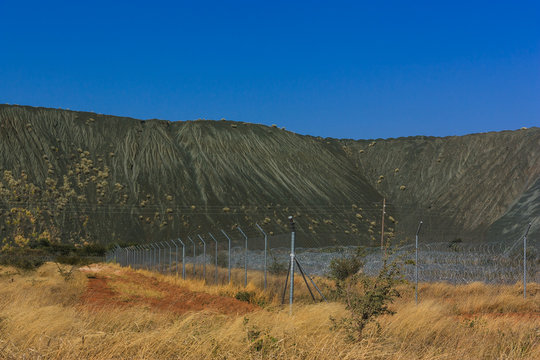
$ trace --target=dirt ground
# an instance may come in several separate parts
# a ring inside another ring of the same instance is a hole
[[[155,310],[172,312],[178,314],[184,314],[188,312],[205,311],[226,314],[243,314],[257,310],[256,306],[233,298],[199,292],[194,292],[186,288],[166,282],[126,269],[119,270],[105,265],[93,265],[79,269],[88,275],[88,285],[81,298],[81,305],[91,309],[99,309],[115,307],[125,307],[142,306]]]

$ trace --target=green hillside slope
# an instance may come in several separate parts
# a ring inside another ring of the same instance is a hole
[[[336,140],[303,136],[274,127],[225,121],[183,121],[141,120],[65,110],[0,105],[0,169],[12,171],[16,179],[23,170],[29,181],[42,190],[25,203],[41,210],[59,201],[59,195],[46,195],[52,181],[67,195],[53,213],[57,226],[67,230],[59,235],[63,241],[75,241],[82,233],[88,241],[109,242],[114,241],[139,242],[239,226],[254,234],[255,221],[274,234],[287,232],[287,215],[297,216],[300,232],[307,245],[327,243],[332,239],[350,238],[368,244],[379,242],[382,198],[387,197],[386,232],[403,237],[413,231],[419,218],[429,219],[431,229],[439,229],[441,237],[448,226],[479,241],[489,230],[494,238],[504,230],[491,226],[513,206],[540,177],[540,128],[445,138],[420,137],[371,141]],[[4,196],[1,219],[5,224],[7,213],[21,198]],[[537,213],[525,209],[518,214],[520,221]]]

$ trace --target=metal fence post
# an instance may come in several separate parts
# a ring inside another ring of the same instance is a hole
[[[294,291],[294,274],[295,252],[295,224],[292,216],[289,216],[289,218],[291,229],[291,252],[290,256],[291,260],[290,269],[290,293],[289,295],[290,315],[292,315],[292,311]]]
[[[200,234],[199,236],[198,234],[199,239],[202,241],[203,245],[203,277],[205,283],[206,281],[206,243]]]
[[[149,250],[148,258],[149,260],[147,267],[148,267],[148,270],[153,270],[153,263],[154,253],[154,249],[152,245],[153,244],[148,244]]]
[[[138,245],[136,246],[137,250],[137,268],[139,269],[141,266],[142,261],[141,260],[141,256],[142,254],[140,245]]]
[[[129,248],[130,256],[130,264],[129,264],[131,268],[134,268],[135,256],[135,251],[134,246],[130,246]]]
[[[161,248],[160,243],[156,243],[156,245],[158,248],[158,272],[162,272],[163,268],[161,265]]]
[[[209,236],[212,238],[215,243],[215,257],[214,261],[215,269],[215,283],[217,286],[218,282],[218,243],[217,239],[213,236],[213,234],[209,232]]]
[[[231,284],[231,240],[230,238],[224,230],[221,230],[221,231],[228,240],[228,283]]]
[[[145,250],[144,261],[144,263],[147,270],[149,270],[149,260],[150,256],[149,250],[150,250],[148,245],[146,243],[144,246]]]
[[[424,222],[420,221],[416,234],[415,241],[415,300],[416,306],[418,303],[418,238],[421,227],[423,223]]]
[[[174,244],[175,248],[175,266],[176,276],[178,279],[178,246],[176,242],[175,242],[173,238],[171,241]]]
[[[257,226],[259,230],[263,233],[264,237],[264,288],[266,291],[267,287],[267,254],[268,242],[268,238],[266,233],[259,224],[256,223],[255,225]]]
[[[193,245],[193,277],[195,277],[196,271],[195,272],[196,258],[196,245],[194,241],[192,240],[190,236],[188,236],[188,238]]]
[[[242,235],[244,236],[245,240],[244,260],[244,268],[245,272],[244,283],[244,287],[247,287],[247,273],[248,245],[248,238],[246,234],[244,233],[240,227],[237,227],[237,228]]]
[[[185,281],[186,276],[185,265],[185,245],[181,238],[176,239],[181,243],[182,247],[182,277]]]
[[[158,246],[163,249],[163,253],[162,260],[163,258],[163,263],[160,262],[160,272],[163,273],[165,272],[166,247],[165,248],[164,242],[160,242],[159,241]]]
[[[169,248],[169,275],[172,275],[172,248],[169,243],[169,241],[165,241],[165,242]]]
[[[137,250],[137,268],[140,269],[141,267],[142,262],[141,257],[142,255],[141,246],[139,245],[136,246]]]
[[[526,256],[527,252],[527,236],[529,231],[532,224],[533,223],[529,223],[526,231],[523,237],[523,297],[526,298],[527,275],[527,260]]]
[[[156,271],[156,269],[157,263],[156,265],[157,259],[157,255],[156,250],[157,246],[154,244],[150,244],[153,250],[152,251],[152,263],[151,263],[153,271]]]

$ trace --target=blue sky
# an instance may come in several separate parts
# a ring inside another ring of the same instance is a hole
[[[303,134],[353,138],[370,138],[424,135],[446,136],[540,125],[540,1],[369,1],[189,1],[48,1],[0,0],[0,103],[66,108],[142,118],[158,118],[172,120],[205,119],[226,119],[278,125]]]

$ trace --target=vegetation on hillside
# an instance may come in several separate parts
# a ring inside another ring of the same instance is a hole
[[[102,242],[146,242],[211,230],[232,229],[237,225],[256,233],[255,223],[263,225],[268,232],[276,235],[287,231],[286,217],[294,215],[299,225],[299,244],[309,245],[341,243],[352,239],[365,245],[375,245],[381,234],[381,206],[383,196],[387,198],[385,233],[394,233],[401,239],[413,235],[420,218],[432,235],[428,241],[446,241],[459,236],[465,240],[479,240],[496,220],[517,201],[534,204],[537,191],[528,191],[540,175],[540,128],[444,138],[422,137],[368,141],[340,140],[299,135],[273,127],[226,121],[194,121],[174,122],[155,120],[144,121],[84,112],[15,106],[0,105],[0,171],[10,171],[16,177],[24,173],[30,183],[45,191],[51,179],[59,187],[68,185],[76,193],[59,214],[65,219],[61,235],[67,243],[78,233]],[[527,206],[514,212],[489,235],[492,239],[516,229],[523,223],[538,215],[539,207]],[[77,184],[77,167],[90,179],[83,190]],[[90,215],[88,232],[82,227],[84,215]],[[74,197],[87,196],[84,208]],[[535,234],[540,225],[534,223],[531,235]],[[108,226],[91,227],[93,221]],[[117,183],[122,188],[114,192]]]

